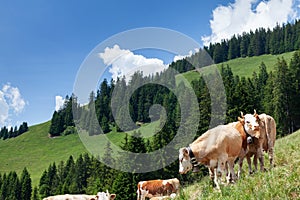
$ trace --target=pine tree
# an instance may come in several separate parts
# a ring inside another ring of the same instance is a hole
[[[30,175],[26,168],[24,168],[24,169],[21,176],[21,199],[24,200],[30,200],[32,191],[31,180]]]
[[[32,195],[31,200],[40,200],[40,198],[38,192],[38,188],[35,186],[33,190],[33,191]]]
[[[111,189],[112,191],[112,192],[116,193],[119,199],[125,200],[129,200],[136,199],[136,185],[133,178],[133,174],[126,172],[124,172],[120,171],[116,176]]]
[[[292,105],[293,111],[291,114],[291,128],[292,128],[291,132],[294,132],[294,129],[296,129],[300,128],[300,100],[299,102],[300,96],[300,52],[296,52],[294,53],[289,66],[292,79],[291,94],[291,100],[290,104]]]
[[[275,73],[274,80],[274,87],[273,91],[274,101],[274,117],[275,121],[280,122],[277,127],[278,132],[279,133],[277,134],[282,136],[291,133],[290,127],[291,129],[290,121],[291,123],[290,114],[292,110],[290,106],[291,90],[290,92],[291,80],[291,75],[286,62],[282,57],[282,59],[278,59],[277,64],[276,75]]]

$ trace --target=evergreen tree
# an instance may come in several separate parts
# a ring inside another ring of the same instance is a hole
[[[59,112],[55,111],[53,114],[51,121],[51,124],[49,132],[51,135],[52,136],[59,136],[63,131],[64,130],[63,125],[63,121],[61,115],[60,116]]]
[[[21,176],[21,199],[24,200],[30,200],[32,191],[31,180],[29,173],[25,167],[24,169]]]
[[[114,193],[116,193],[119,199],[125,200],[129,200],[136,199],[136,185],[138,185],[134,182],[133,175],[133,174],[126,172],[124,172],[120,171],[116,176],[111,189]]]
[[[274,87],[273,91],[274,101],[274,117],[275,121],[280,122],[277,127],[278,136],[279,135],[283,136],[291,132],[290,128],[291,128],[290,122],[291,122],[290,116],[291,108],[290,102],[291,96],[290,85],[292,85],[290,81],[292,80],[291,75],[286,62],[282,57],[282,59],[278,59],[277,64],[276,75],[275,73],[274,80]]]
[[[38,188],[36,187],[34,187],[32,195],[31,200],[40,200],[39,193],[38,192]]]
[[[290,68],[290,72],[292,80],[291,92],[291,96],[290,105],[291,103],[293,109],[291,113],[291,132],[294,132],[294,129],[296,129],[300,128],[300,100],[299,102],[300,96],[300,52],[295,52],[291,60],[289,68]]]

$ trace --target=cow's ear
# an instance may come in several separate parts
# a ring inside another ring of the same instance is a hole
[[[110,199],[112,200],[116,198],[116,194],[111,194],[110,196],[111,198]]]
[[[238,117],[238,121],[242,123],[244,123],[244,118]]]
[[[188,156],[189,154],[189,152],[187,148],[184,148],[183,150],[184,156]]]

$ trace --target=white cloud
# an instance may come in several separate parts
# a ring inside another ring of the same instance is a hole
[[[160,72],[167,68],[167,65],[164,64],[162,60],[155,58],[147,58],[141,55],[137,55],[132,52],[129,50],[121,49],[118,45],[114,45],[112,48],[106,47],[103,53],[99,53],[99,57],[103,60],[104,64],[109,65],[107,66],[111,65],[109,72],[112,73],[112,78],[116,80],[118,78],[116,77],[121,77],[125,76],[126,77],[126,81],[129,81],[130,77],[137,71],[142,71],[144,76],[145,76],[157,73],[155,72]]]
[[[193,54],[199,52],[199,49],[195,49],[194,52],[191,50],[190,50],[188,55],[178,55],[174,56],[173,62],[175,62],[179,60],[184,59],[184,58],[192,56]]]
[[[10,116],[10,111],[14,111],[12,112],[17,115],[21,113],[24,109],[26,105],[26,103],[21,94],[18,88],[16,87],[11,86],[10,83],[8,83],[4,85],[0,91],[0,126],[4,126],[5,125],[11,121]]]
[[[0,91],[0,125],[2,128],[3,124],[4,126],[8,118],[9,108],[9,107],[4,97],[4,95],[2,91]]]
[[[65,99],[61,96],[55,96],[55,101],[56,105],[55,106],[55,110],[57,111],[62,108],[63,104],[64,106]]]
[[[296,18],[297,14],[296,9],[298,5],[295,5],[295,0],[271,0],[267,1],[247,0],[236,0],[234,4],[230,4],[227,6],[220,6],[213,10],[213,18],[210,22],[211,31],[212,31],[211,35],[202,37],[203,44],[207,46],[210,42],[214,43],[219,42],[223,39],[227,39],[231,38],[235,34],[240,34],[240,35],[244,32],[249,32],[250,30],[254,30],[261,27],[273,29],[277,24],[285,23]]]

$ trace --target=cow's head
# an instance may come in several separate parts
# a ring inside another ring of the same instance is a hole
[[[238,118],[241,123],[243,124],[244,128],[247,133],[248,134],[253,137],[259,138],[260,134],[260,129],[259,131],[260,125],[260,119],[257,113],[256,114],[256,110],[254,110],[254,114],[249,114],[243,115],[242,111],[241,113],[241,117]]]
[[[97,199],[98,200],[114,200],[116,196],[116,194],[110,194],[107,189],[106,193],[104,192],[98,192],[96,197]]]
[[[181,174],[185,174],[193,168],[193,165],[191,163],[191,159],[189,155],[189,152],[187,148],[180,148],[179,153],[179,173]]]

